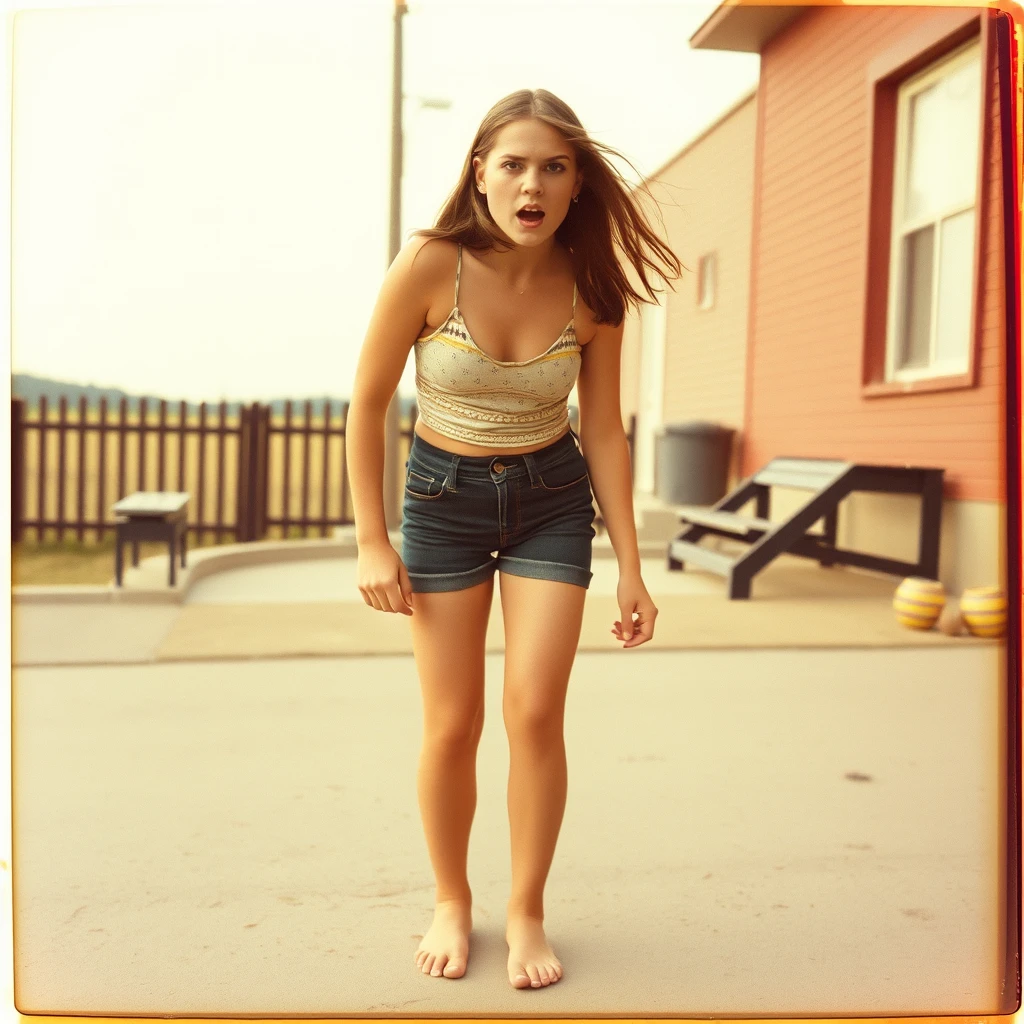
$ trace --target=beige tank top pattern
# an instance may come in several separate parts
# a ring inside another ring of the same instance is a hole
[[[480,349],[470,335],[457,304],[463,246],[459,245],[455,290],[455,305],[447,319],[431,335],[418,339],[414,346],[418,413],[426,425],[450,438],[497,448],[540,443],[556,437],[570,424],[567,401],[581,368],[581,349],[575,333],[576,284],[573,296],[573,318],[546,352],[525,361],[498,361]]]

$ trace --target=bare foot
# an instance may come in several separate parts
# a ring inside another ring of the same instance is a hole
[[[544,932],[542,920],[534,917],[510,914],[507,921],[506,938],[510,951],[508,962],[509,979],[514,988],[543,987],[558,981],[562,977],[563,968],[548,942]]]
[[[469,935],[472,928],[471,900],[454,899],[438,902],[435,908],[434,920],[416,952],[414,959],[422,972],[436,977],[443,976],[450,979],[462,977],[465,973],[468,965]]]

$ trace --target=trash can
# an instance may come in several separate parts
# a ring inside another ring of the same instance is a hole
[[[657,497],[665,503],[675,505],[712,505],[726,494],[734,430],[715,423],[696,421],[666,425],[655,437],[656,449],[655,486]]]

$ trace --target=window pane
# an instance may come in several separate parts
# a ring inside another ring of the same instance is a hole
[[[975,197],[978,149],[978,105],[980,101],[980,60],[977,58],[951,72],[911,100],[908,138],[910,147],[905,216],[912,220],[939,214],[950,207],[973,204]]]
[[[938,361],[956,361],[966,369],[971,329],[970,318],[972,286],[972,265],[974,234],[974,213],[973,209],[947,219],[941,226],[942,239],[939,272],[936,357]]]
[[[903,243],[903,273],[902,292],[904,305],[902,321],[899,325],[898,368],[926,368],[930,362],[929,342],[930,330],[932,272],[934,253],[934,227],[930,225],[905,237]]]

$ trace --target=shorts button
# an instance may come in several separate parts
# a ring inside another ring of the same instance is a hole
[[[505,469],[504,465],[500,462],[496,462],[493,466],[494,472],[500,473]]]

